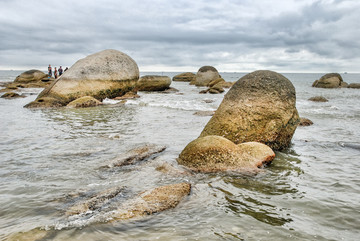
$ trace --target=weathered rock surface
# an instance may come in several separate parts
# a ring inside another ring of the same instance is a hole
[[[208,84],[212,81],[217,79],[221,77],[220,76],[218,72],[215,67],[209,66],[202,66],[198,71],[195,78],[195,85],[198,86],[208,86]]]
[[[113,160],[112,160],[105,166],[103,167],[111,167],[120,166],[131,165],[149,158],[150,157],[158,153],[163,152],[166,148],[166,146],[162,146],[151,144],[145,144],[147,145],[140,146],[133,149]]]
[[[308,99],[308,100],[316,102],[328,102],[328,101],[325,97],[321,96],[314,96],[316,97],[312,97]]]
[[[149,215],[166,210],[171,208],[175,208],[184,197],[190,194],[191,186],[189,183],[179,183],[177,184],[172,184],[155,188],[151,190],[142,193],[136,198],[125,203],[118,209],[114,213],[113,220],[126,220],[130,219]]]
[[[133,92],[128,92],[124,95],[119,97],[115,97],[114,100],[124,100],[131,99],[140,98],[140,97],[137,93]]]
[[[315,81],[312,85],[312,87],[323,88],[335,88],[346,87],[347,85],[343,80],[340,74],[336,73],[330,73],[323,76],[318,80]]]
[[[310,119],[304,118],[300,118],[299,126],[309,126],[313,125],[313,123]]]
[[[89,96],[83,96],[85,97],[81,97],[69,103],[66,107],[73,108],[79,108],[94,107],[100,105],[102,105],[102,103],[93,97]]]
[[[195,76],[197,76],[193,73],[189,72],[184,72],[186,73],[183,73],[176,75],[172,78],[172,81],[189,82],[193,81],[194,79],[195,81]]]
[[[204,136],[206,137],[201,137],[189,143],[180,154],[178,159],[178,163],[187,167],[196,172],[217,172],[228,171],[251,172],[255,172],[265,163],[271,162],[275,158],[275,153],[267,146],[263,144],[254,142],[237,145],[225,138],[220,136]]]
[[[103,191],[94,195],[89,199],[82,201],[79,202],[72,206],[66,211],[66,215],[74,215],[76,214],[85,213],[89,211],[93,211],[99,209],[107,203],[109,202],[122,192],[124,191],[124,187],[115,187]]]
[[[166,76],[154,75],[145,75],[147,76],[142,76],[137,83],[137,85],[136,87],[138,91],[162,91],[168,89],[171,83],[171,81],[170,77]]]
[[[351,88],[360,89],[360,83],[352,83],[348,85],[347,88]]]
[[[214,135],[222,136],[237,144],[245,142],[258,142],[266,144],[274,150],[279,150],[288,147],[290,143],[299,121],[299,116],[296,107],[296,96],[295,89],[291,82],[282,75],[275,72],[259,70],[246,75],[237,81],[227,93],[213,116],[207,124],[199,137]]]
[[[136,62],[129,56],[117,50],[106,50],[90,55],[83,59],[78,60],[75,64],[61,75],[56,81],[43,91],[39,95],[35,101],[28,104],[24,107],[53,107],[64,106],[76,99],[85,96],[91,96],[101,101],[105,98],[113,98],[124,95],[126,93],[133,90],[139,77],[139,71]],[[55,106],[52,104],[56,102]]]

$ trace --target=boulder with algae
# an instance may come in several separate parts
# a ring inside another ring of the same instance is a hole
[[[90,55],[83,59],[79,60],[54,82],[40,93],[36,100],[24,106],[31,108],[64,106],[74,100],[84,96],[91,96],[100,101],[106,98],[113,98],[121,96],[134,89],[139,77],[139,70],[135,61],[130,57],[120,51],[109,49]]]

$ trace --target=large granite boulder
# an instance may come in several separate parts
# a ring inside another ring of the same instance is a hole
[[[28,104],[24,107],[54,107],[51,103],[59,103],[63,106],[76,99],[85,96],[91,96],[101,101],[106,98],[113,98],[124,95],[126,93],[133,90],[139,77],[139,70],[135,61],[127,55],[117,50],[105,50],[91,55],[79,60],[59,77],[55,82],[39,94],[36,100]]]
[[[187,72],[183,73],[176,75],[172,78],[172,81],[189,82],[193,81],[195,78],[195,74],[190,72]]]
[[[266,145],[256,142],[244,143],[237,145],[225,138],[220,136],[204,136],[206,137],[201,137],[191,142],[186,146],[177,159],[178,163],[187,167],[196,172],[218,172],[227,171],[256,172],[263,164],[271,162],[275,156],[274,152]]]
[[[216,79],[220,78],[220,76],[216,68],[215,68],[211,66],[202,66],[198,71],[195,77],[195,85],[198,86],[208,86],[209,83]]]
[[[336,73],[328,73],[330,74],[326,74],[320,78],[321,79],[315,81],[312,85],[312,87],[323,88],[337,88],[346,87],[347,85],[348,84],[344,82],[340,74]]]
[[[259,70],[246,75],[237,81],[227,93],[213,116],[207,124],[199,137],[211,135],[223,136],[236,144],[253,141],[263,143],[269,146],[274,150],[279,150],[288,147],[290,143],[299,121],[299,116],[296,107],[296,96],[295,89],[291,82],[284,76],[275,72],[269,71]]]
[[[136,87],[137,90],[140,91],[162,91],[168,89],[171,83],[171,81],[170,77],[166,76],[154,75],[145,75],[147,76],[142,76],[138,81]]]

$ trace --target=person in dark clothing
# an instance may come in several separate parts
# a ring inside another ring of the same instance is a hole
[[[58,70],[59,76],[61,76],[63,72],[62,66],[60,66]]]
[[[48,70],[48,76],[51,77],[52,77],[52,68],[50,64],[49,63]]]

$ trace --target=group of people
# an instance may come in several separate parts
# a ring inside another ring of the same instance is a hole
[[[62,66],[60,66],[58,70],[55,66],[54,69],[54,76],[55,80],[58,76],[60,77],[63,73],[64,72],[68,70],[68,67],[66,67],[63,71]],[[48,76],[51,77],[52,77],[52,68],[50,64],[49,63],[48,70]]]

